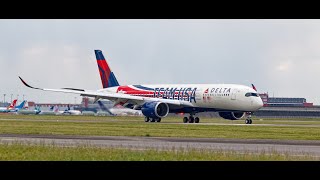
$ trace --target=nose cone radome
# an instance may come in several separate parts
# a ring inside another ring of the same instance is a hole
[[[263,102],[261,98],[259,97],[260,98],[256,98],[253,104],[255,110],[259,110],[262,106],[263,108]]]

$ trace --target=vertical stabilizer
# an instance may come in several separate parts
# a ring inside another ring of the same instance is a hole
[[[103,88],[105,88],[119,86],[119,84],[114,74],[111,70],[103,55],[101,50],[95,50],[95,53],[98,67],[102,84]]]
[[[14,109],[17,101],[17,99],[13,100],[13,102],[6,108],[9,109]]]
[[[115,115],[111,112],[110,111],[106,106],[105,108],[104,104],[100,101],[97,101],[99,105],[99,107],[100,107],[102,111],[106,111],[107,112],[111,115]]]

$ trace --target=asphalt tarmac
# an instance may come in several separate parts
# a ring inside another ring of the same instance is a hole
[[[269,153],[275,153],[275,152],[283,154],[300,155],[308,155],[318,157],[320,157],[320,140],[274,140],[252,139],[234,139],[212,138],[187,138],[165,137],[136,137],[114,136],[80,136],[58,135],[41,135],[7,134],[0,134],[0,143],[15,143],[17,142],[25,144],[40,144],[77,147],[78,146],[92,146],[105,147],[124,148],[140,150],[154,148],[160,150],[164,150],[169,149],[173,150],[182,149],[198,149],[211,150],[234,151],[238,153],[262,153],[260,152]]]

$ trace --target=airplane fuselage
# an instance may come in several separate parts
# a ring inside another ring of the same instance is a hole
[[[190,104],[196,108],[203,108],[199,111],[225,111],[255,111],[262,107],[263,103],[260,97],[256,96],[246,96],[246,93],[253,93],[257,94],[255,90],[250,87],[242,85],[230,84],[162,84],[157,84],[155,85],[132,85],[112,87],[99,90],[100,92],[117,93],[127,94],[135,96],[147,97],[163,99],[169,99],[183,101]]]

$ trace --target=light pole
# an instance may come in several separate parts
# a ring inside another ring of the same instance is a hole
[[[23,102],[24,100],[25,95],[23,93]]]
[[[4,104],[5,102],[5,98],[6,94],[4,94]]]
[[[18,104],[18,99],[19,95],[17,93],[17,102]]]
[[[11,94],[11,101],[12,103],[12,98],[13,94]]]

